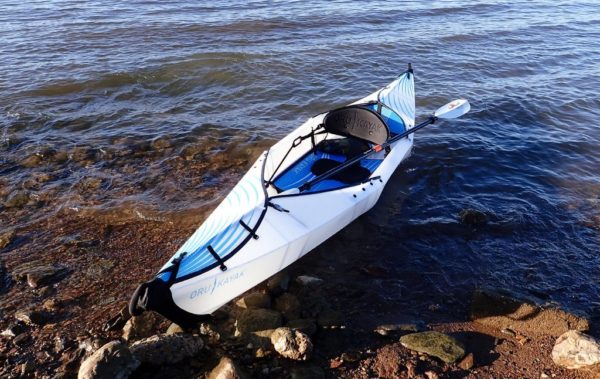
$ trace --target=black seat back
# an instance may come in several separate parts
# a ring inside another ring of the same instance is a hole
[[[325,117],[323,122],[325,131],[343,136],[357,138],[361,140],[380,145],[386,142],[390,135],[388,127],[383,120],[380,115],[373,111],[364,107],[356,105],[336,109],[329,112]]]

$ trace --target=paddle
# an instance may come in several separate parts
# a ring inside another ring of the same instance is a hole
[[[437,109],[429,119],[406,131],[391,138],[381,145],[377,145],[363,153],[324,173],[303,184],[298,188],[299,192],[309,190],[314,185],[336,174],[352,165],[373,154],[382,151],[392,144],[426,126],[434,123],[439,119],[452,119],[457,118],[467,113],[470,109],[470,105],[468,101],[464,99],[457,99]]]

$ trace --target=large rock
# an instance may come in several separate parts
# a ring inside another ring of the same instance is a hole
[[[82,363],[79,369],[78,375],[78,379],[109,379],[113,378],[118,379],[123,379],[128,378],[131,373],[139,366],[140,362],[133,356],[128,348],[119,341],[112,341],[103,346],[95,352]]]
[[[287,327],[283,327],[275,330],[271,335],[271,342],[275,350],[281,355],[287,358],[295,360],[307,360],[312,352],[313,348],[313,344],[308,336],[298,330],[293,330]]]
[[[269,295],[264,293],[258,292],[254,292],[244,296],[236,302],[238,306],[245,309],[256,308],[271,308],[271,299]]]
[[[473,226],[473,227],[485,225],[488,219],[487,215],[483,212],[475,209],[464,209],[459,212],[459,216],[460,222],[466,225]]]
[[[178,334],[172,335],[160,334],[138,341],[131,345],[130,349],[133,355],[141,362],[145,364],[153,365],[172,364],[193,356],[199,353],[204,346],[204,342],[199,336]]]
[[[531,335],[548,335],[556,337],[570,330],[585,331],[589,329],[589,323],[587,319],[564,311],[557,308],[544,308],[527,299],[522,300],[514,298],[504,293],[495,290],[481,289],[474,292],[471,309],[471,317],[475,322],[495,328],[499,330],[508,328],[521,333]]]
[[[300,302],[296,296],[292,294],[288,293],[284,293],[275,299],[275,309],[283,314],[284,317],[289,320],[298,318],[300,311]]]
[[[565,333],[558,338],[552,351],[552,359],[557,365],[565,367],[569,369],[588,369],[600,374],[600,342],[592,337],[577,331],[572,330]]]
[[[145,338],[153,335],[157,324],[158,320],[155,314],[151,312],[145,312],[138,316],[134,316],[129,319],[126,323],[123,328],[123,334],[122,336],[125,341],[131,341],[137,339]]]
[[[66,267],[60,265],[42,264],[35,262],[29,262],[19,266],[13,270],[13,276],[18,280],[26,280],[30,287],[35,288],[46,286],[62,280],[68,272]]]
[[[207,379],[243,379],[248,378],[247,374],[246,374],[236,365],[234,361],[227,357],[222,357],[217,366],[208,374]]]
[[[274,329],[282,325],[282,317],[280,313],[276,311],[265,309],[247,309],[241,313],[236,321],[236,328],[235,335],[239,336],[256,331],[270,329]]]
[[[464,347],[454,338],[445,334],[434,331],[428,331],[426,332],[414,333],[402,336],[399,341],[404,347],[436,357],[447,363],[452,363],[457,361],[465,355]]]

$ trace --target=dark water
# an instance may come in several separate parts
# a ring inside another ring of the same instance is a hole
[[[376,240],[386,242],[378,250],[365,252],[377,263],[396,268],[397,287],[386,282],[377,288],[384,296],[395,297],[401,288],[405,301],[428,294],[463,293],[474,286],[488,285],[512,288],[591,313],[600,314],[600,127],[600,5],[597,1],[345,2],[220,2],[213,5],[185,1],[162,3],[137,1],[92,3],[0,1],[0,204],[0,230],[25,226],[63,212],[127,219],[148,218],[169,223],[193,213],[195,222],[230,188],[261,151],[312,115],[357,99],[392,80],[411,61],[416,71],[417,112],[421,117],[452,98],[467,97],[474,110],[461,121],[437,125],[418,133],[413,156],[400,168],[380,204],[362,222],[379,234],[364,237],[367,245]],[[491,221],[475,230],[458,223],[458,213],[467,207],[486,211]]]

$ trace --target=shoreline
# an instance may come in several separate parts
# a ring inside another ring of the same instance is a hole
[[[204,349],[175,365],[164,364],[158,369],[143,364],[131,377],[156,377],[157,372],[177,377],[201,376],[217,366],[219,356],[230,356],[239,368],[253,377],[296,377],[305,371],[322,377],[412,377],[469,378],[500,376],[506,378],[541,377],[592,378],[593,374],[578,370],[567,370],[553,364],[550,353],[557,335],[538,335],[531,332],[511,335],[505,330],[470,320],[470,299],[456,299],[450,294],[439,304],[424,298],[420,307],[401,312],[375,290],[353,285],[361,281],[370,283],[384,280],[391,275],[385,267],[329,258],[325,254],[330,251],[344,251],[344,242],[361,227],[353,223],[337,236],[287,269],[289,288],[272,290],[264,283],[249,291],[269,299],[267,309],[280,315],[279,327],[295,320],[307,320],[299,329],[307,328],[313,349],[311,358],[306,361],[296,361],[282,357],[267,346],[259,353],[256,344],[235,336],[236,321],[245,310],[233,301],[218,311],[210,330],[218,330],[219,341],[211,341],[210,332],[203,331]],[[51,219],[15,233],[2,256],[3,282],[9,283],[0,296],[2,307],[0,326],[3,331],[14,329],[14,336],[2,333],[0,351],[5,363],[0,372],[5,377],[75,377],[82,361],[107,342],[123,338],[123,321],[107,331],[102,327],[125,306],[137,284],[151,277],[164,261],[163,252],[172,252],[193,228],[161,222],[141,221],[113,225],[95,222],[75,216]],[[375,330],[383,324],[418,325],[418,329],[447,333],[459,340],[474,357],[474,366],[468,370],[404,348],[397,338],[417,329],[395,330],[385,336]],[[161,317],[150,317],[155,320],[127,343],[166,332],[171,323]],[[23,263],[26,259],[51,271],[48,277],[23,274]],[[315,287],[298,284],[298,275],[324,279]],[[34,240],[40,251],[28,251]],[[196,328],[189,336],[203,332]]]

